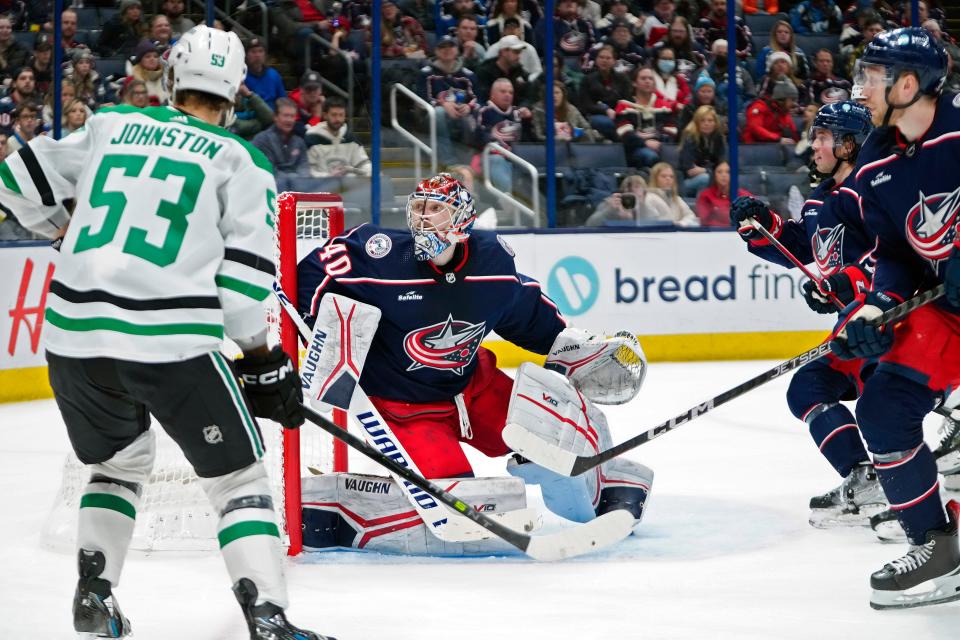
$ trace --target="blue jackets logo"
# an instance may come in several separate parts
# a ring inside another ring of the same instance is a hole
[[[950,256],[952,250],[960,208],[960,186],[951,193],[943,193],[927,196],[921,193],[918,202],[907,215],[906,224],[908,242],[918,254],[929,261],[936,270],[939,262]]]
[[[563,314],[569,316],[576,316],[587,312],[596,302],[600,289],[598,273],[590,262],[580,256],[567,256],[558,261],[551,270],[547,280],[547,291],[550,298],[555,301]]]
[[[404,340],[404,350],[413,362],[406,370],[413,371],[424,367],[441,370],[450,370],[461,376],[464,369],[474,358],[486,333],[485,321],[475,324],[453,319],[450,314],[446,321],[414,330],[408,333]]]

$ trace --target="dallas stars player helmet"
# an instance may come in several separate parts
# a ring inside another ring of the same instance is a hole
[[[204,25],[198,25],[182,36],[168,52],[164,59],[171,84],[171,95],[176,103],[176,92],[180,90],[195,90],[223,98],[233,103],[240,86],[246,75],[245,54],[244,48],[238,36],[234,33],[212,29]]]
[[[415,254],[416,260],[425,261],[435,258],[452,245],[467,240],[477,217],[473,196],[458,180],[448,173],[442,173],[436,176],[422,180],[408,198],[407,207],[407,222],[414,239]]]

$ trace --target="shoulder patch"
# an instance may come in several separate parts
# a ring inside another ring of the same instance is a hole
[[[371,257],[377,259],[384,257],[392,250],[392,241],[389,236],[383,233],[377,233],[369,238],[365,244],[366,253]]]
[[[515,257],[515,252],[512,248],[507,242],[502,235],[498,235],[495,237],[506,253],[512,257]]]
[[[956,108],[960,108],[960,93],[959,93],[957,94],[956,94],[952,101],[952,105]]]

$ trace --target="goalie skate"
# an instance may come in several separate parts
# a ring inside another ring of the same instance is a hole
[[[868,464],[861,464],[854,468],[841,485],[825,494],[810,499],[811,511],[809,521],[812,526],[824,529],[829,528],[853,526],[869,526],[871,517],[887,508],[887,503],[873,466]]]
[[[926,542],[921,545],[913,545],[906,555],[887,564],[871,576],[871,586],[873,590],[870,601],[871,607],[875,609],[897,609],[918,607],[960,600],[960,547],[958,543],[957,521],[960,514],[960,503],[951,500],[947,506],[949,523],[946,529],[927,532]]]

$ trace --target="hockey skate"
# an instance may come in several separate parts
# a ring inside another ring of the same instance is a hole
[[[938,472],[944,475],[944,487],[949,490],[960,491],[960,414],[958,410],[949,417],[945,417],[939,431],[942,435],[942,439],[934,452]]]
[[[960,503],[951,500],[947,505],[949,523],[945,530],[928,531],[925,544],[913,545],[906,555],[887,564],[881,569],[871,575],[872,593],[869,605],[875,609],[911,608],[960,600],[960,546],[958,542],[957,522],[960,515]],[[917,589],[923,584],[929,582],[930,586],[924,590]]]
[[[258,592],[254,583],[246,578],[242,578],[233,586],[233,590],[242,608],[249,628],[251,640],[336,640],[336,638],[323,635],[296,627],[287,620],[283,609],[276,605],[268,602],[259,605],[255,605]]]
[[[105,558],[101,552],[92,552],[80,549],[79,562],[80,577],[75,595],[73,606],[74,627],[80,639],[89,640],[100,638],[123,638],[129,636],[131,632],[130,623],[123,615],[116,600],[111,591],[111,586],[108,581],[99,578],[104,568]]]
[[[862,463],[853,469],[840,486],[823,495],[811,498],[810,503],[811,511],[809,521],[811,525],[817,528],[829,528],[845,526],[867,526],[871,516],[887,508],[887,502],[872,464]]]
[[[870,525],[877,537],[882,542],[895,542],[899,543],[906,542],[906,535],[895,514],[892,510],[887,509],[870,517]]]

